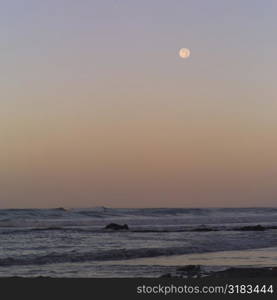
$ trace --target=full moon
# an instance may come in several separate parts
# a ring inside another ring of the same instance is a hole
[[[189,57],[190,55],[190,50],[186,48],[183,48],[179,50],[179,56],[184,59]]]

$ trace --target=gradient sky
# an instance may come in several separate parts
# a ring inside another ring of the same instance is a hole
[[[85,206],[142,207],[274,206],[277,202],[277,83],[277,34],[277,1],[273,0],[135,0],[46,0],[13,0],[0,2],[0,63],[1,69],[0,92],[0,207],[81,207]],[[191,58],[183,60],[177,55],[182,46],[191,49]]]

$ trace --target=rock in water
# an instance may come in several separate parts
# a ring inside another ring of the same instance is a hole
[[[238,230],[247,231],[264,231],[266,228],[260,225],[257,225],[253,226],[246,226],[238,228]]]
[[[199,272],[201,269],[200,265],[188,265],[184,266],[177,268],[177,271],[186,272]]]
[[[201,275],[201,269],[200,265],[187,265],[185,266],[184,266],[177,268],[176,272],[177,276],[179,273],[179,277],[184,278],[191,278],[197,276],[195,277],[200,277]]]
[[[122,225],[114,223],[112,223],[108,224],[105,228],[105,229],[120,230],[129,230],[129,228],[127,224]]]

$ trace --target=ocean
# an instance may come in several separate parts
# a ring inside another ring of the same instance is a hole
[[[118,209],[101,207],[82,209],[0,209],[0,277],[16,276],[33,277],[41,276],[60,277],[158,277],[183,265],[192,264],[199,264],[208,269],[223,268],[227,266],[277,266],[277,208],[172,208]],[[104,227],[110,223],[127,224],[130,230],[111,230]]]

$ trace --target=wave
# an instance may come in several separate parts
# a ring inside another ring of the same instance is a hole
[[[98,207],[82,209],[68,209],[61,207],[56,208],[48,209],[0,209],[0,217],[9,215],[10,216],[38,216],[42,217],[69,215],[75,215],[97,217],[97,218],[113,216],[162,216],[166,215],[169,216],[192,215],[199,216],[223,213],[226,214],[240,213],[247,214],[266,214],[270,213],[277,214],[277,208],[268,207],[238,208],[131,208],[118,208]]]
[[[46,255],[25,255],[13,257],[0,258],[0,267],[4,267],[24,265],[41,265],[63,263],[80,263],[98,261],[111,261],[125,260],[163,256],[169,256],[200,253],[209,253],[221,251],[228,251],[239,250],[256,249],[268,247],[277,246],[277,244],[262,239],[258,240],[248,240],[246,244],[237,242],[231,243],[210,243],[204,245],[194,246],[169,247],[157,248],[146,248],[124,249],[126,248],[118,249],[106,250],[95,252],[78,252],[74,251],[62,253],[53,252]]]
[[[56,226],[44,227],[29,228],[19,229],[7,229],[0,231],[0,235],[26,234],[40,232],[55,231],[75,233],[93,234],[96,233],[111,234],[120,232],[124,234],[125,233],[170,233],[193,232],[207,232],[230,231],[258,231],[275,230],[277,229],[277,225],[264,225],[256,224],[258,225],[234,226],[208,226],[202,225],[194,227],[170,226],[163,228],[155,229],[157,228],[129,228],[129,230],[111,230],[100,227],[96,228],[92,228],[68,227],[60,227]]]
[[[110,223],[125,223],[132,227],[134,226],[147,225],[148,229],[154,227],[154,225],[161,227],[172,225],[186,226],[195,225],[206,224],[210,226],[217,224],[218,226],[232,223],[233,225],[245,223],[254,224],[277,223],[277,208],[159,208],[129,209],[118,209],[103,207],[86,209],[66,209],[62,208],[46,209],[10,209],[0,210],[0,228],[16,228],[65,227],[69,227],[104,226]],[[167,228],[164,230],[172,230]]]
[[[52,253],[45,255],[40,256],[28,255],[23,256],[15,258],[16,257],[9,257],[0,259],[0,266],[27,265],[39,265],[57,263],[79,262],[98,261],[116,260],[131,259],[145,257],[152,257],[164,255],[169,255],[180,254],[186,252],[184,248],[178,247],[174,248],[151,248],[129,249],[121,249],[109,250],[98,252],[94,252],[78,253],[74,252],[66,253]]]

